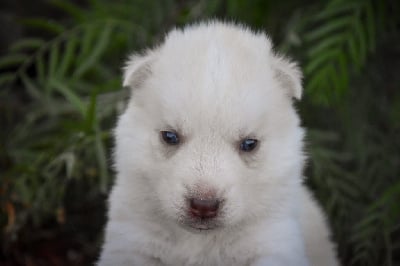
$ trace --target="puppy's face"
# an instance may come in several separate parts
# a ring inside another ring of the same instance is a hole
[[[143,208],[160,217],[171,220],[188,228],[199,230],[214,230],[218,228],[228,228],[264,217],[274,217],[285,211],[285,205],[294,185],[299,183],[303,158],[301,152],[302,131],[298,125],[298,119],[291,105],[292,97],[299,96],[300,78],[294,66],[272,54],[269,42],[265,37],[235,27],[223,25],[210,25],[181,32],[176,30],[168,36],[164,45],[144,56],[134,58],[126,67],[125,84],[135,89],[129,106],[121,118],[116,131],[117,146],[116,151],[116,166],[121,178],[132,181],[120,183],[141,187]]]

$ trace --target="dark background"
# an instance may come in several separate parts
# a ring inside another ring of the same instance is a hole
[[[169,29],[203,19],[216,18],[236,21],[250,25],[253,29],[267,31],[276,45],[276,49],[296,59],[304,71],[304,98],[297,105],[307,131],[307,152],[310,158],[305,173],[307,181],[324,208],[333,229],[333,238],[338,244],[338,252],[343,265],[400,265],[400,62],[399,1],[346,0],[310,1],[301,0],[261,1],[228,0],[200,1],[169,0],[163,1],[129,0],[110,1],[104,0],[35,0],[3,0],[0,4],[0,220],[1,233],[0,265],[91,265],[99,253],[105,219],[106,198],[113,181],[113,173],[111,168],[112,140],[111,132],[117,115],[123,108],[129,92],[121,88],[121,67],[128,53],[157,44]]]

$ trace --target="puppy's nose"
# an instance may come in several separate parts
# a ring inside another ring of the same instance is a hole
[[[219,208],[220,202],[219,200],[215,199],[207,199],[191,198],[190,201],[190,211],[192,215],[199,218],[204,219],[214,218],[217,214]]]

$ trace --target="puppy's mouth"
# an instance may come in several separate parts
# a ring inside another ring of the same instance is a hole
[[[217,230],[223,227],[224,226],[223,221],[223,214],[221,213],[220,212],[218,216],[210,218],[204,218],[198,217],[194,215],[189,211],[185,210],[187,211],[183,211],[183,214],[179,217],[178,221],[181,226],[187,230],[191,231],[192,232],[208,232]]]
[[[222,224],[220,220],[215,218],[211,219],[201,219],[190,217],[184,217],[180,222],[183,227],[188,230],[192,232],[203,232],[216,230],[222,227]]]

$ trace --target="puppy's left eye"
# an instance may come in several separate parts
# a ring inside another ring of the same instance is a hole
[[[243,140],[242,141],[240,144],[240,150],[246,152],[250,152],[254,150],[257,147],[258,141],[259,140],[255,139],[248,138]]]
[[[161,135],[164,142],[170,145],[175,145],[179,144],[180,141],[178,133],[171,131],[160,131]]]

